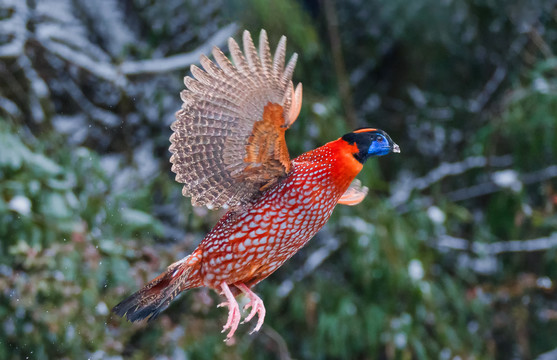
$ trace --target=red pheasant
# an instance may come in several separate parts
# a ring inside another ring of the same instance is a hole
[[[192,197],[192,205],[230,209],[190,255],[168,267],[166,271],[114,308],[115,313],[132,321],[155,318],[181,291],[202,286],[210,287],[225,296],[226,301],[219,305],[229,307],[228,319],[222,332],[229,330],[227,340],[233,336],[242,318],[234,295],[243,293],[250,298],[251,311],[244,321],[250,321],[257,313],[259,321],[252,332],[261,329],[265,315],[263,301],[250,289],[271,274],[308,242],[326,224],[336,204],[355,205],[362,201],[368,191],[355,178],[368,158],[401,151],[384,131],[370,128],[359,129],[291,160],[285,142],[284,133],[297,119],[301,106],[302,88],[300,83],[295,89],[291,80],[297,57],[295,53],[285,67],[286,38],[282,37],[272,59],[265,30],[260,33],[258,54],[248,31],[243,32],[244,54],[234,39],[229,39],[229,48],[234,65],[217,47],[213,48],[214,63],[205,56],[200,57],[203,70],[195,66],[190,67],[194,78],[185,77],[186,90],[181,93],[183,104],[172,126],[174,132],[171,137],[172,167],[178,182],[184,183],[183,196]]]

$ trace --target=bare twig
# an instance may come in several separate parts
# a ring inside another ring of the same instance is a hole
[[[485,108],[486,104],[490,101],[505,78],[508,72],[508,64],[499,63],[490,78],[484,86],[481,91],[469,104],[469,110],[475,113],[479,113]],[[529,39],[539,33],[533,21],[529,26],[529,31],[525,32],[516,38],[510,45],[509,54],[515,53],[516,54],[520,54],[527,44]],[[536,22],[537,22],[540,16],[535,16]]]
[[[486,104],[487,104],[503,81],[507,74],[507,69],[506,65],[498,65],[495,70],[491,77],[484,86],[482,90],[475,99],[471,100],[469,107],[469,110],[474,113],[477,113],[483,110]]]
[[[550,47],[540,34],[540,31],[536,28],[534,27],[530,30],[529,35],[532,41],[538,48],[547,59],[550,58],[554,57],[554,55]]]
[[[68,81],[63,83],[63,85],[69,95],[82,110],[84,113],[88,114],[93,118],[105,125],[113,127],[119,124],[121,120],[117,115],[112,112],[108,111],[97,106],[90,101],[83,93],[80,87],[75,83],[73,79],[71,79]]]
[[[324,8],[328,32],[336,75],[339,87],[340,94],[345,112],[347,125],[351,128],[355,128],[357,126],[356,113],[354,109],[351,95],[349,78],[346,72],[338,26],[338,20],[334,4],[332,0],[321,0]]]
[[[276,331],[272,328],[268,326],[264,326],[261,331],[266,335],[273,341],[275,342],[277,347],[279,358],[281,360],[288,360],[292,359],[286,342],[282,336]]]

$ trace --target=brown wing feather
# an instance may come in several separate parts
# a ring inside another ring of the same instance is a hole
[[[283,134],[298,115],[301,102],[301,91],[294,91],[291,79],[297,57],[295,53],[285,67],[286,38],[282,37],[272,58],[266,33],[262,29],[259,41],[259,54],[247,30],[243,35],[243,52],[233,39],[229,39],[229,48],[234,64],[217,48],[213,48],[214,63],[205,56],[200,57],[203,70],[196,66],[191,67],[192,77],[186,77],[184,81],[187,89],[181,92],[182,108],[176,114],[176,120],[171,127],[174,132],[170,139],[172,169],[176,174],[176,181],[184,183],[183,195],[192,197],[192,204],[212,208],[237,206],[255,197],[264,189],[273,184],[290,170],[290,160]]]
[[[285,175],[290,171],[291,165],[290,159],[284,136],[286,130],[285,121],[283,117],[283,107],[277,104],[270,103],[264,108],[263,119],[255,123],[246,148],[246,156],[243,161],[249,164],[242,173],[240,177],[248,181],[263,181],[261,190],[272,185],[281,177]]]

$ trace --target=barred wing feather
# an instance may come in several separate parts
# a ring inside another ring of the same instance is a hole
[[[181,92],[182,107],[176,114],[176,120],[171,127],[174,132],[171,137],[172,169],[176,174],[176,181],[184,183],[183,196],[192,197],[192,205],[213,208],[238,206],[252,199],[290,171],[290,160],[284,139],[284,132],[296,119],[300,111],[302,91],[300,83],[295,90],[291,80],[297,57],[295,53],[285,67],[286,38],[282,37],[272,58],[266,32],[261,30],[258,52],[248,31],[243,32],[243,52],[235,41],[230,37],[228,44],[233,63],[216,46],[213,50],[214,63],[204,55],[200,58],[203,69],[193,65],[191,69],[193,77],[185,77],[184,82],[187,89]]]

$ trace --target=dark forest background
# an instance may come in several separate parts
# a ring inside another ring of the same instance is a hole
[[[0,359],[274,359],[557,359],[557,5],[555,1],[453,0],[243,1],[203,0],[0,0]],[[282,34],[288,37],[288,52],[301,55],[293,80],[304,83],[304,101],[300,118],[286,136],[292,157],[336,138],[356,127],[369,126],[385,129],[401,147],[403,153],[369,161],[359,178],[372,190],[363,203],[354,207],[339,206],[328,224],[301,252],[256,288],[268,308],[264,327],[252,337],[247,334],[253,324],[240,326],[234,346],[226,346],[221,330],[227,310],[217,309],[218,295],[205,289],[187,292],[151,324],[130,324],[108,313],[113,306],[177,259],[189,253],[222,214],[192,207],[170,170],[168,140],[175,111],[179,109],[183,75],[215,44],[223,48],[229,35],[239,40],[245,27],[257,38],[260,28],[267,29],[273,48]]]

